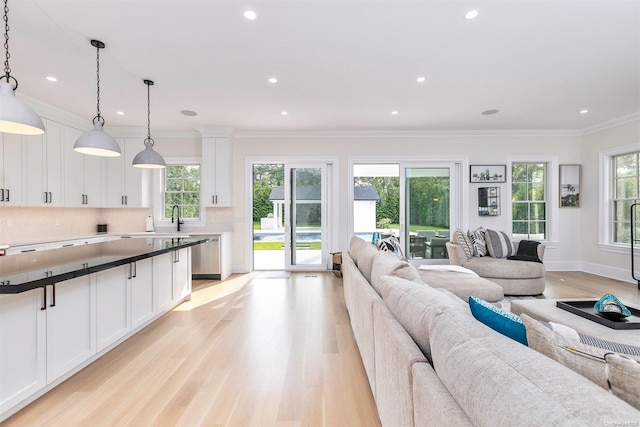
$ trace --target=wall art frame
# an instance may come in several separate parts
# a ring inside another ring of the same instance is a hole
[[[506,182],[506,165],[470,165],[470,183],[502,183]]]
[[[559,206],[562,208],[580,208],[580,180],[581,182],[580,169],[581,169],[579,164],[561,164],[559,167],[559,197],[560,195]]]

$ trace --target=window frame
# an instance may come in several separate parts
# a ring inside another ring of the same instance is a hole
[[[616,179],[614,168],[614,159],[616,156],[639,152],[637,144],[632,144],[601,151],[599,153],[599,181],[600,189],[599,193],[598,220],[599,236],[598,246],[601,250],[609,252],[627,254],[631,252],[630,243],[614,242],[614,207]]]
[[[171,218],[164,218],[165,198],[164,200],[165,186],[165,169],[159,169],[155,179],[154,204],[154,222],[156,227],[175,227],[176,223],[171,223]],[[170,166],[174,166],[199,165],[202,172],[202,159],[199,157],[181,157],[177,158],[165,157],[166,164]],[[206,212],[202,200],[202,181],[200,184],[200,203],[199,207],[200,215],[200,219],[184,219],[184,224],[195,227],[204,227],[206,223]]]
[[[512,175],[512,168],[514,163],[544,163],[546,173],[545,182],[546,226],[546,238],[538,241],[545,244],[546,248],[554,248],[558,247],[559,219],[558,213],[559,207],[559,162],[557,156],[515,156],[507,159],[507,183],[508,197],[505,197],[506,201],[506,211],[507,223],[509,227],[509,234],[512,235],[513,225],[513,212],[512,189],[513,178]]]

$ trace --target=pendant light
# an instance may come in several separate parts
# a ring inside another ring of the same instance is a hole
[[[7,0],[4,0],[4,14],[5,32],[4,36],[5,40],[4,47],[6,53],[4,67],[4,76],[0,78],[0,132],[27,135],[40,135],[44,133],[45,129],[44,125],[41,119],[31,107],[16,98],[14,92],[18,86],[18,82],[11,74],[9,63],[10,56],[8,43],[9,39],[8,10]],[[11,78],[15,82],[15,87],[10,83]],[[1,80],[6,78],[6,83]]]
[[[144,79],[144,82],[147,86],[148,128],[147,138],[144,141],[145,149],[136,155],[132,163],[134,167],[143,168],[166,168],[166,162],[160,154],[153,150],[154,141],[151,137],[150,126],[150,86],[154,85],[153,81]]]
[[[103,42],[96,40],[91,40],[91,45],[95,47],[97,52],[97,70],[96,74],[97,78],[97,114],[93,119],[94,129],[85,133],[78,138],[74,145],[74,150],[83,154],[107,157],[116,157],[121,155],[121,151],[120,147],[113,137],[106,133],[103,129],[105,121],[100,112],[100,70],[99,51],[106,46]]]

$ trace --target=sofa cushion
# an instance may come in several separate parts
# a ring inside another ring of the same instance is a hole
[[[383,251],[379,251],[373,262],[370,282],[373,288],[381,295],[380,286],[381,277],[385,275],[398,277],[421,284],[422,282],[417,270],[407,262],[400,260],[397,256]]]
[[[367,246],[373,246],[373,245],[362,239],[356,236],[352,236],[349,246],[349,252],[355,264],[358,265],[360,257],[364,254],[363,253],[367,248]]]
[[[636,408],[640,410],[640,362],[627,357],[612,353],[605,354],[607,383],[611,392]]]
[[[515,246],[508,235],[504,232],[489,229],[485,231],[485,238],[488,254],[494,258],[505,258],[516,254]]]
[[[451,240],[452,242],[461,246],[462,247],[467,258],[467,260],[471,258],[474,254],[473,244],[470,237],[459,228],[455,230]]]
[[[639,417],[635,409],[583,377],[552,360],[497,333],[461,311],[446,307],[439,307],[431,311],[429,334],[434,368],[438,376],[474,425],[508,426],[519,425],[595,425],[594,420],[606,420],[610,422],[622,422]]]
[[[423,353],[429,358],[431,351],[429,341],[428,312],[435,307],[443,306],[452,307],[464,312],[471,318],[467,304],[447,291],[435,289],[425,284],[419,284],[395,276],[382,276],[380,283],[381,294],[389,309],[411,336]]]
[[[562,364],[589,379],[603,388],[608,388],[605,369],[605,362],[604,355],[612,351],[609,350],[585,344],[565,337],[569,336],[565,333],[561,334],[555,332],[541,322],[530,317],[523,313],[521,318],[525,326],[529,347]]]
[[[474,256],[478,257],[482,257],[487,255],[487,249],[484,234],[486,230],[482,227],[477,228],[479,229],[469,231],[469,236],[473,244]]]
[[[536,279],[544,276],[545,269],[544,264],[530,262],[488,257],[475,257],[462,264],[464,267],[472,270],[482,277],[488,278],[515,279]]]
[[[516,315],[476,297],[472,296],[469,299],[469,305],[471,312],[476,319],[498,332],[524,345],[527,345],[527,339],[525,327],[519,316]]]
[[[475,296],[489,302],[497,302],[504,298],[503,288],[500,286],[486,279],[474,275],[452,271],[425,270],[418,269],[418,273],[423,282],[434,288],[444,288],[464,301],[468,301],[470,296]]]

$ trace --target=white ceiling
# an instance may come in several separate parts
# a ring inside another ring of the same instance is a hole
[[[155,80],[151,92],[151,121],[153,130],[190,130],[206,126],[226,126],[241,130],[513,130],[582,129],[640,111],[640,0],[562,1],[450,1],[250,0],[246,1],[184,0],[165,1],[99,0],[9,0],[10,47],[12,75],[19,80],[19,92],[90,120],[96,113],[96,50],[89,42],[93,37],[107,44],[101,52],[101,110],[108,126],[146,126],[146,88],[141,79]],[[242,16],[246,8],[256,10],[259,18],[251,22]],[[479,10],[479,17],[469,22],[463,16],[470,8]],[[179,114],[184,109],[199,112],[195,118]],[[499,114],[485,116],[480,112],[499,108]],[[57,84],[44,80],[47,75],[58,77]],[[280,79],[276,85],[266,81],[272,75]],[[418,75],[427,77],[423,84],[416,83]]]

